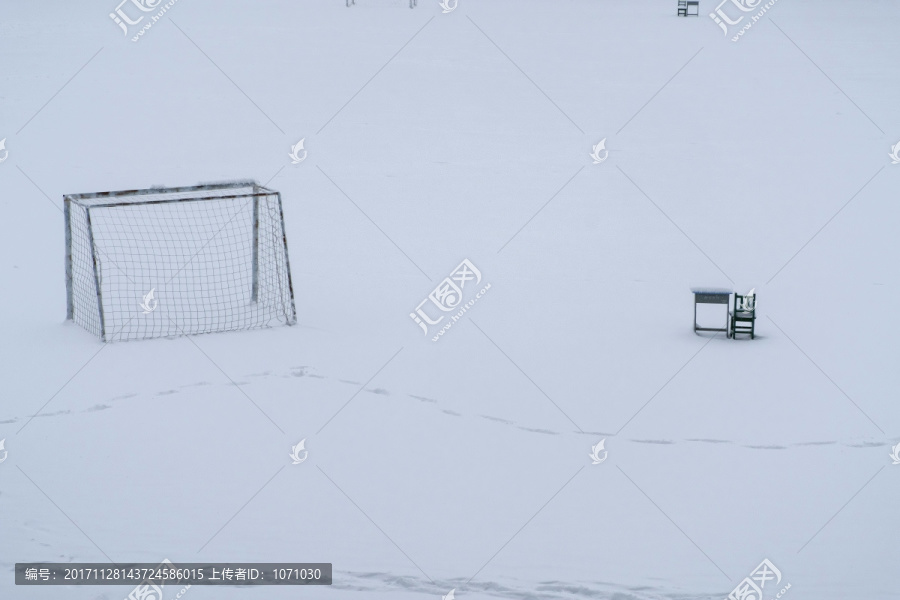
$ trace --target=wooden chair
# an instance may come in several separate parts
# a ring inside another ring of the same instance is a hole
[[[738,333],[749,333],[752,340],[755,337],[756,301],[755,293],[741,296],[735,293],[733,310],[729,311],[727,336],[734,339]]]

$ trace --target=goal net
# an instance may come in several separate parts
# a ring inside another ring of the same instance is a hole
[[[249,181],[232,183],[71,195],[65,196],[67,317],[105,341],[138,339],[248,329],[278,324],[294,324],[296,319],[280,193]]]

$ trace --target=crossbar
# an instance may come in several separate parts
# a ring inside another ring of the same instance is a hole
[[[252,198],[264,195],[272,195],[276,193],[271,191],[251,192],[243,194],[220,196],[212,196],[150,200],[131,202],[113,202],[98,204],[90,204],[86,206],[93,208],[126,207],[185,202],[216,200],[224,200],[244,198]],[[76,201],[77,204],[81,204]]]
[[[247,187],[251,187],[266,192],[272,192],[259,184],[254,180],[242,180],[233,182],[166,188],[162,187],[101,192],[70,194],[65,196],[74,200],[122,196],[130,196],[148,194],[175,193],[180,193],[198,191],[210,191],[224,189]]]

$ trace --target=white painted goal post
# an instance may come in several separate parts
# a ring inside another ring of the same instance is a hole
[[[280,193],[249,180],[229,183],[68,195],[64,196],[66,258],[67,318],[106,341],[150,338],[247,329],[296,322],[296,317],[282,205]]]

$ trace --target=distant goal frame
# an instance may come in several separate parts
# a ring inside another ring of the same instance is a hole
[[[252,329],[280,324],[295,325],[297,319],[281,193],[249,179],[178,187],[161,187],[64,195],[66,319],[83,327],[105,342]],[[203,300],[213,303],[204,307]]]

